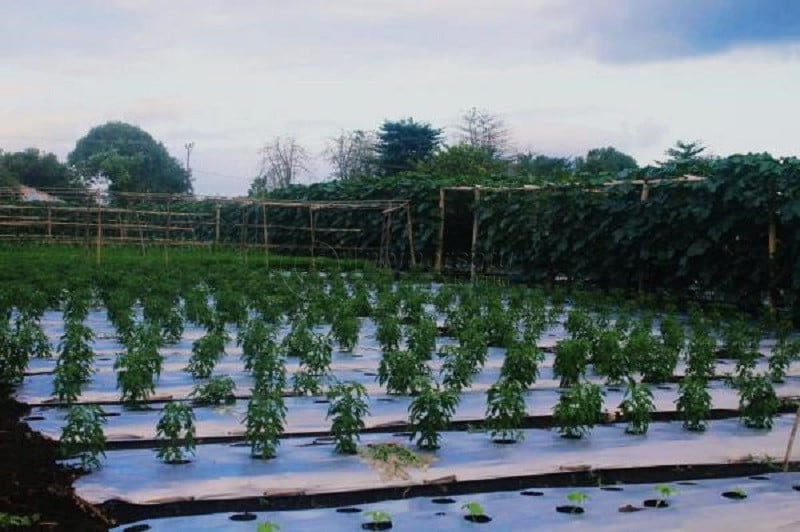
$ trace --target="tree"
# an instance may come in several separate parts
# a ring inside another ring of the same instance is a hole
[[[485,149],[467,144],[459,144],[454,146],[448,146],[438,151],[429,159],[418,164],[417,171],[434,176],[453,177],[451,176],[481,178],[506,174],[509,164],[503,160],[495,158]]]
[[[458,126],[462,143],[484,150],[492,157],[501,157],[508,148],[510,133],[503,120],[498,116],[474,107],[461,116],[462,123]]]
[[[512,171],[514,175],[527,177],[532,181],[539,182],[565,182],[573,179],[575,174],[575,161],[567,157],[557,157],[529,152],[517,154],[512,166]]]
[[[42,152],[34,148],[30,148],[20,152],[0,153],[0,182],[3,182],[3,172],[7,174],[6,180],[10,179],[18,183],[38,188],[57,187],[72,187],[77,186],[79,182],[74,172],[66,165],[58,160],[55,154]]]
[[[422,122],[415,122],[412,117],[398,121],[384,121],[378,133],[377,153],[378,157],[378,164],[383,174],[392,175],[413,169],[415,165],[430,158],[441,143],[442,135],[441,129],[435,129],[430,124]]]
[[[699,141],[684,141],[678,140],[674,146],[667,149],[665,153],[669,158],[663,161],[656,161],[658,165],[661,169],[678,176],[690,173],[695,173],[702,174],[711,172],[711,164],[714,159],[712,156],[703,154],[707,148]]]
[[[75,148],[68,156],[68,163],[74,167],[85,182],[89,183],[101,181],[107,181],[110,192],[135,192],[190,193],[192,189],[190,173],[183,168],[179,161],[170,155],[164,145],[156,140],[148,133],[136,126],[121,122],[109,122],[103,125],[92,128],[89,133],[78,141]]]
[[[282,137],[278,136],[264,146],[261,151],[261,167],[258,175],[250,186],[249,195],[254,196],[262,196],[269,190],[288,186],[295,182],[299,176],[308,171],[307,165],[309,160],[308,152],[292,136]]]
[[[0,188],[5,187],[13,187],[19,184],[18,180],[5,165],[5,163],[2,150],[0,150]]]
[[[577,161],[579,172],[595,175],[603,173],[608,173],[617,174],[625,170],[633,170],[639,168],[636,160],[631,156],[609,146],[610,147],[596,148],[589,151],[584,159]]]
[[[341,131],[340,134],[330,140],[324,154],[326,158],[333,166],[333,178],[343,180],[372,176],[377,173],[376,154],[376,136],[374,132],[358,130]]]

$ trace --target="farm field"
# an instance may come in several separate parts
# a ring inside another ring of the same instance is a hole
[[[442,504],[441,530],[475,527],[461,517],[464,511],[493,518],[488,527],[502,531],[528,515],[543,514],[553,530],[588,522],[600,528],[634,529],[655,518],[686,524],[706,510],[745,515],[750,504],[775,517],[767,526],[785,526],[789,515],[773,509],[798,496],[796,473],[779,473],[800,397],[800,341],[789,323],[779,318],[756,318],[710,302],[517,285],[489,279],[459,282],[381,270],[353,261],[246,256],[231,251],[153,250],[147,255],[111,247],[100,260],[78,248],[17,248],[0,277],[1,330],[5,349],[0,375],[17,400],[31,407],[23,422],[62,445],[65,463],[84,470],[75,483],[76,494],[112,516],[120,526],[185,529],[255,529],[258,523],[276,523],[284,530],[318,527],[346,530],[369,526],[407,529],[440,512],[429,498],[452,498],[459,504]],[[671,507],[628,513],[616,511],[623,504],[639,505],[658,485]],[[587,507],[584,515],[560,515],[554,508],[577,490],[571,501]],[[518,491],[536,487],[544,492],[522,510],[513,504]],[[740,486],[749,496],[735,502],[721,497],[721,490]],[[596,488],[605,483],[624,484],[623,493]],[[334,512],[355,505],[364,512]],[[245,514],[248,521],[230,522],[235,514]],[[698,485],[677,485],[699,478]]]

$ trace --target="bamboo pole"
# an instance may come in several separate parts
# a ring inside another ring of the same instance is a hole
[[[480,188],[476,187],[473,192],[474,196],[473,221],[471,244],[470,276],[470,280],[474,281],[476,270],[476,265],[475,265],[477,250],[477,239],[479,227],[479,218],[478,213],[480,198]]]
[[[47,211],[47,234],[48,238],[52,238],[52,210],[50,206],[48,206]]]
[[[791,453],[798,428],[798,426],[800,423],[800,406],[798,408],[795,419],[790,435],[784,459],[783,468],[783,472],[788,472],[789,464]]]
[[[438,273],[442,271],[443,261],[444,233],[445,225],[445,188],[440,188],[439,193],[439,223],[438,234],[437,249],[435,259],[435,268]]]
[[[312,267],[316,267],[315,260],[315,212],[313,207],[309,207],[309,217],[310,239],[310,251]]]
[[[267,209],[266,204],[262,201],[261,205],[262,209],[263,219],[263,231],[265,251],[266,261],[266,265],[269,269],[269,261],[270,257],[269,248],[269,233],[268,226]]]
[[[642,181],[642,188],[640,196],[640,203],[642,204],[648,200],[649,196],[649,189],[647,181]],[[644,292],[645,276],[644,272],[640,265],[638,276],[638,292],[640,295]],[[641,254],[641,247],[640,252]]]
[[[220,233],[220,210],[221,208],[219,204],[216,204],[215,225],[215,244],[219,245]]]
[[[407,204],[405,209],[406,213],[406,218],[408,239],[409,247],[410,259],[410,263],[412,267],[416,266],[416,259],[414,243],[413,231],[412,216],[410,208],[410,205]]]
[[[102,205],[98,205],[97,226],[96,256],[96,263],[100,265],[101,259],[102,233]]]

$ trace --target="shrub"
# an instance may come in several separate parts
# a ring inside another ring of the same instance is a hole
[[[501,370],[500,375],[503,378],[519,382],[523,389],[527,389],[535,382],[539,375],[539,364],[545,359],[544,355],[538,348],[535,343],[531,343],[526,341],[514,341],[508,346]]]
[[[359,382],[341,382],[332,386],[327,395],[330,401],[326,418],[332,418],[332,431],[335,442],[335,451],[342,454],[355,454],[357,450],[357,444],[359,437],[359,433],[364,427],[364,418],[368,413],[368,406],[365,388]]]
[[[439,356],[444,358],[440,371],[443,386],[458,392],[470,385],[474,376],[479,373],[478,363],[473,356],[470,350],[462,346],[444,346]]]
[[[410,351],[389,351],[383,353],[378,369],[378,383],[386,388],[388,394],[414,394],[417,390],[415,386],[420,378],[429,376],[429,370],[423,361]]]
[[[789,340],[784,336],[779,339],[769,358],[769,375],[772,382],[777,383],[783,382],[789,367],[792,362],[798,359],[800,355],[800,339]]]
[[[710,332],[707,322],[699,318],[694,318],[692,324],[692,336],[688,348],[686,360],[686,376],[706,380],[711,378],[715,375],[716,355],[716,342]]]
[[[676,401],[677,411],[680,413],[683,420],[683,426],[686,430],[695,431],[704,431],[706,427],[706,420],[709,415],[711,407],[711,397],[706,388],[706,381],[697,377],[687,376],[681,382],[679,386],[679,396]]]
[[[77,455],[80,459],[83,469],[97,469],[101,467],[100,457],[105,455],[105,448],[106,440],[103,430],[103,425],[106,421],[101,408],[96,405],[72,405],[68,411],[66,418],[66,424],[62,431],[60,442],[62,453],[69,457]]]
[[[192,354],[186,370],[192,374],[193,378],[202,379],[210,377],[216,364],[225,354],[225,345],[231,339],[226,331],[221,325],[208,330],[205,335],[194,342],[192,348]]]
[[[65,331],[61,338],[59,349],[59,357],[56,363],[54,375],[54,394],[60,402],[73,403],[80,394],[83,384],[87,382],[93,372],[93,363],[94,355],[90,345],[94,335],[92,330],[75,317],[68,317],[65,323]],[[71,316],[79,315],[86,312],[73,307]]]
[[[596,423],[600,421],[602,415],[603,393],[599,386],[588,382],[581,382],[574,385],[562,393],[553,411],[554,420],[558,427],[559,432],[563,437],[574,438],[581,438],[589,434]]]
[[[427,314],[422,314],[414,324],[406,327],[406,338],[407,350],[415,355],[419,360],[429,360],[436,347],[435,342],[438,332],[435,320]]]
[[[523,434],[520,428],[526,413],[524,394],[525,389],[519,381],[502,377],[489,388],[487,395],[486,426],[491,430],[491,436],[494,441],[517,441],[521,439]]]
[[[301,319],[293,322],[289,333],[284,338],[281,344],[281,348],[285,353],[289,357],[295,356],[300,357],[311,350],[313,347],[313,334],[306,319]]]
[[[620,334],[618,330],[614,329],[606,329],[598,332],[596,347],[594,351],[593,358],[594,368],[597,373],[607,378],[607,383],[612,385],[621,383],[628,373],[627,362],[621,344]]]
[[[457,390],[432,385],[429,379],[422,379],[417,385],[419,392],[412,400],[409,406],[409,419],[412,429],[411,439],[416,439],[416,445],[421,449],[434,450],[439,448],[440,440],[440,431],[446,430],[459,402]]]
[[[157,452],[158,458],[167,463],[178,463],[184,460],[187,455],[193,455],[195,451],[195,416],[191,407],[183,403],[172,401],[167,403],[157,424],[157,437],[161,442]]]
[[[276,327],[267,323],[262,319],[256,317],[249,320],[239,331],[237,338],[237,344],[242,347],[242,359],[244,364],[245,370],[252,372],[262,357],[266,357],[273,356],[277,349],[277,344],[275,340]]]
[[[764,375],[751,375],[739,381],[739,405],[741,418],[746,426],[759,429],[772,429],[773,419],[777,413],[779,403],[773,385],[768,377]]]
[[[275,457],[280,442],[279,438],[283,432],[287,410],[281,392],[281,388],[262,388],[254,390],[248,404],[245,422],[245,439],[249,442],[252,456],[266,459]]]
[[[585,372],[588,361],[590,346],[589,341],[581,338],[569,338],[561,340],[556,344],[553,368],[554,375],[561,378],[560,387],[568,387],[576,384]]]
[[[234,404],[236,400],[234,391],[236,387],[233,379],[229,376],[216,376],[210,378],[208,382],[196,385],[190,394],[196,404],[207,405]]]
[[[641,383],[637,383],[633,379],[629,379],[624,398],[620,405],[621,412],[628,418],[628,425],[626,429],[626,433],[633,434],[646,434],[655,406],[653,402],[653,394],[649,387]]]
[[[395,315],[387,314],[382,314],[378,316],[376,323],[376,332],[375,334],[376,340],[384,352],[391,351],[396,351],[399,347],[402,336],[399,319]]]

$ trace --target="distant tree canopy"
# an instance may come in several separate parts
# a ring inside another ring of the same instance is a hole
[[[585,158],[576,160],[577,171],[583,173],[594,175],[605,173],[617,174],[626,170],[634,170],[638,168],[636,160],[631,156],[620,151],[613,147],[609,146],[607,147],[590,149]]]
[[[63,163],[59,161],[55,154],[44,152],[34,148],[30,148],[19,152],[0,152],[0,186],[11,186],[22,184],[37,188],[70,187],[77,187],[80,183],[75,173]]]
[[[378,132],[378,139],[376,148],[378,157],[378,166],[384,175],[393,175],[401,172],[413,170],[417,164],[427,160],[432,156],[442,140],[442,130],[433,128],[430,124],[422,122],[416,122],[411,118],[398,121],[384,121]]]
[[[68,157],[69,164],[73,165],[87,183],[107,180],[110,192],[143,192],[188,193],[192,191],[191,177],[178,160],[170,155],[162,143],[158,142],[148,133],[136,126],[121,122],[109,122],[104,125],[92,128],[87,135],[80,139]]]
[[[705,174],[710,172],[711,168],[711,163],[714,159],[712,155],[705,154],[706,148],[700,141],[684,141],[678,140],[674,146],[667,149],[664,153],[669,157],[663,161],[657,161],[658,166],[677,175],[694,174]]]
[[[507,161],[494,157],[492,152],[483,147],[463,143],[452,146],[448,146],[437,151],[433,156],[418,164],[417,170],[422,173],[438,176],[479,178],[503,175],[507,173],[509,166]]]
[[[529,152],[517,154],[513,162],[512,169],[513,174],[522,177],[528,178],[532,181],[541,182],[558,183],[574,180],[575,172],[575,160],[567,157],[557,157]]]

